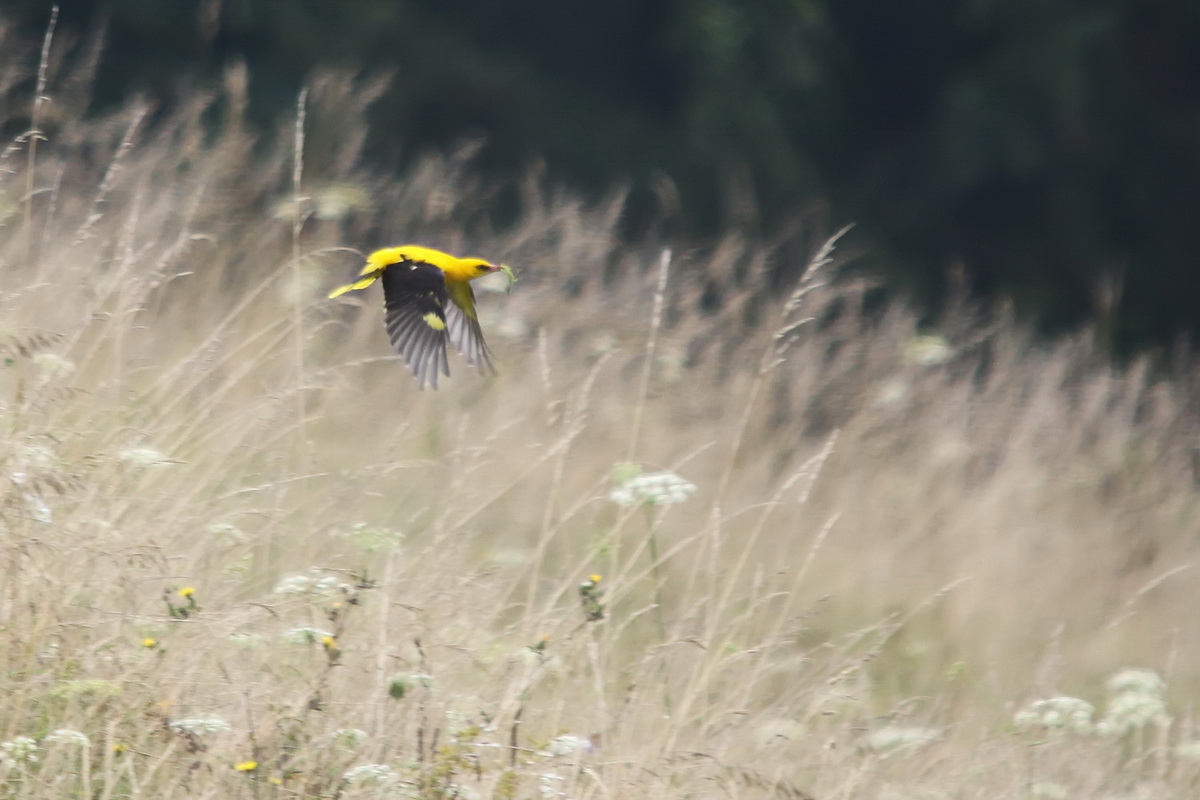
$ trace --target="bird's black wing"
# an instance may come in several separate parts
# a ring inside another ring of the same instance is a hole
[[[463,293],[468,300],[467,307],[472,310],[470,314],[462,309],[451,294],[451,301],[445,308],[448,326],[449,341],[458,351],[464,355],[469,364],[476,367],[484,374],[494,374],[495,370],[490,357],[490,350],[486,343],[478,320],[474,313],[474,294],[469,284],[454,288]]]
[[[434,265],[421,261],[406,261],[386,266],[381,276],[386,304],[386,329],[392,346],[404,358],[422,390],[427,383],[436,390],[439,371],[449,377],[448,361],[446,352],[447,332],[446,308],[447,294],[443,272]]]

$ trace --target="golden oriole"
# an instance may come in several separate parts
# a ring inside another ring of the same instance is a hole
[[[476,312],[474,294],[469,281],[497,271],[505,271],[512,283],[515,279],[510,268],[475,257],[461,258],[430,248],[414,245],[404,245],[377,250],[370,254],[356,281],[333,290],[328,298],[335,298],[346,292],[363,289],[381,278],[384,292],[386,329],[392,346],[404,359],[423,389],[427,383],[436,390],[439,371],[449,377],[446,349],[447,339],[464,355],[469,363],[484,372],[494,371]]]

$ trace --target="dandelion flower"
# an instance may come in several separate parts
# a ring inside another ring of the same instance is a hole
[[[238,771],[244,772],[255,771],[258,767],[258,762],[254,760],[246,760],[238,763],[234,765],[234,769]]]

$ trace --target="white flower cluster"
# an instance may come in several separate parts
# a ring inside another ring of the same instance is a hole
[[[885,755],[901,751],[911,751],[936,740],[939,734],[935,730],[917,726],[885,725],[866,734],[859,743],[860,749],[874,754]]]
[[[1109,736],[1120,736],[1150,724],[1165,725],[1170,721],[1163,695],[1166,688],[1165,681],[1154,671],[1142,669],[1126,669],[1113,676],[1107,683],[1110,695],[1104,718],[1095,726],[1098,733]]]
[[[406,536],[401,532],[390,529],[370,526],[365,523],[357,523],[347,531],[340,531],[335,535],[350,540],[367,552],[394,551],[401,549]]]
[[[91,744],[89,738],[81,732],[70,729],[58,729],[45,736],[45,743],[57,744],[74,745],[82,747],[87,747]]]
[[[590,753],[593,749],[592,742],[586,738],[571,734],[563,734],[550,741],[547,747],[548,753],[554,757],[572,756]]]
[[[232,726],[221,718],[212,716],[179,719],[170,723],[170,727],[177,732],[198,735],[202,735],[228,732],[232,730]]]
[[[1067,696],[1058,696],[1033,702],[1014,716],[1014,722],[1018,728],[1025,729],[1065,730],[1075,733],[1087,735],[1094,731],[1093,717],[1095,709],[1090,703],[1078,698]]]
[[[328,637],[332,637],[333,633],[310,627],[299,627],[288,630],[284,635],[285,641],[290,644],[303,645],[315,644],[321,642]]]
[[[351,587],[334,576],[322,575],[319,570],[313,569],[306,573],[295,574],[282,578],[273,590],[275,594],[284,595],[316,595],[320,597],[333,597],[349,591]]]
[[[49,352],[42,352],[34,355],[32,361],[42,375],[48,378],[64,378],[75,372],[76,368],[75,363],[60,355]]]
[[[626,508],[643,505],[664,506],[683,502],[696,490],[696,486],[673,472],[667,471],[657,471],[636,475],[626,480],[614,488],[609,495],[610,500],[620,506]]]
[[[568,797],[565,792],[561,791],[558,787],[565,783],[565,778],[555,773],[549,772],[538,775],[538,796],[547,800],[562,798]]]
[[[397,777],[395,773],[387,764],[363,764],[347,770],[343,775],[344,780],[350,784],[366,784],[390,782]]]
[[[39,759],[38,755],[39,747],[34,739],[26,736],[18,736],[11,740],[0,744],[0,761],[17,763],[36,764]]]

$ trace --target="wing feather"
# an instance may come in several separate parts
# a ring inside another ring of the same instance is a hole
[[[451,286],[448,295],[451,302],[445,306],[448,336],[450,341],[472,366],[476,366],[482,372],[486,374],[495,372],[487,345],[475,311],[474,293],[470,285],[464,283]]]
[[[447,325],[445,310],[448,305],[444,277],[438,267],[422,262],[404,261],[390,266],[382,273],[386,307],[385,324],[391,345],[404,359],[422,389],[428,384],[436,390],[439,371],[449,377],[448,360],[446,355]]]

